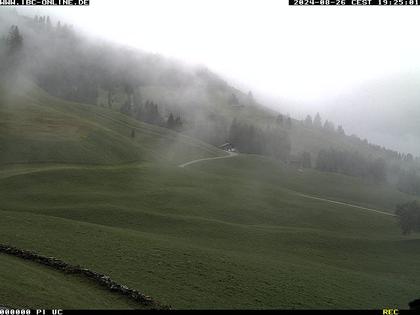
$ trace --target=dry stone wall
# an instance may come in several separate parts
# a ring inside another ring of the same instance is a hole
[[[114,292],[125,296],[135,301],[144,306],[154,309],[169,309],[169,307],[161,304],[150,297],[126,286],[118,283],[113,280],[108,276],[77,265],[71,265],[61,260],[54,257],[48,257],[40,255],[34,252],[17,248],[12,246],[0,244],[0,253],[3,253],[41,264],[69,274],[74,274],[81,275]]]

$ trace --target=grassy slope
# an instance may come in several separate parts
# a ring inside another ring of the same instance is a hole
[[[5,92],[6,88],[0,88],[0,164],[48,162],[52,163],[103,164],[128,163],[138,161],[146,161],[150,160],[177,163],[193,158],[223,155],[222,152],[204,143],[158,127],[144,124],[111,110],[101,108],[97,106],[66,102],[49,96],[27,82],[23,82],[26,92],[19,95]],[[136,135],[134,139],[130,137],[132,129],[136,129]]]
[[[57,308],[57,307],[69,309],[86,308],[96,309],[113,308],[122,309],[141,308],[141,305],[134,303],[126,298],[110,292],[95,284],[87,280],[74,275],[66,275],[47,267],[43,266],[14,257],[0,254],[0,281],[1,285],[0,296],[0,303],[9,307],[20,308]]]
[[[378,187],[357,179],[311,171],[299,172],[272,160],[255,156],[246,156],[205,162],[182,169],[173,164],[178,161],[220,154],[217,150],[185,137],[186,147],[194,147],[193,153],[181,150],[175,159],[170,153],[172,148],[165,148],[166,144],[180,139],[172,133],[132,121],[125,117],[96,107],[56,102],[41,93],[28,99],[37,101],[47,118],[51,107],[64,123],[74,118],[83,122],[90,132],[104,129],[103,138],[112,134],[127,142],[127,146],[103,146],[103,151],[118,152],[99,162],[106,165],[79,165],[85,161],[92,164],[93,154],[70,155],[82,148],[83,138],[72,136],[73,148],[63,157],[56,155],[46,140],[50,133],[38,134],[36,139],[42,139],[43,151],[66,163],[45,163],[33,150],[13,155],[16,161],[23,156],[31,164],[3,165],[0,169],[1,220],[0,242],[58,257],[73,264],[80,264],[106,274],[176,308],[192,307],[215,308],[255,307],[312,308],[380,308],[386,306],[406,307],[408,301],[416,297],[420,288],[418,236],[402,237],[394,218],[347,207],[299,197],[293,191],[303,192],[391,211],[396,203],[410,198],[387,187]],[[12,119],[1,115],[3,130],[10,132],[18,122],[17,116],[28,117],[25,110]],[[122,150],[129,150],[134,155],[140,152],[144,162],[128,163]],[[17,130],[29,125],[37,131],[49,123],[25,122]],[[135,125],[139,137],[132,142],[126,124]],[[34,133],[13,132],[24,141]],[[97,156],[101,157],[101,143],[91,139],[92,145],[98,146]],[[64,141],[64,135],[58,134],[59,141]],[[30,296],[24,296],[30,304]]]
[[[297,170],[293,167],[289,167],[280,162],[275,161],[269,158],[253,155],[240,156],[233,160],[226,160],[222,164],[206,163],[200,167],[211,173],[224,174],[229,171],[230,176],[237,176],[242,180],[255,180],[264,183],[269,183],[286,189],[293,193],[294,191],[311,195],[373,208],[377,208],[385,211],[394,212],[396,205],[417,198],[405,194],[386,184],[377,184],[370,181],[334,173],[322,172],[312,169]]]
[[[241,157],[242,161],[233,167],[224,167],[236,159],[206,162],[187,169],[157,167],[152,164],[118,167],[86,167],[40,171],[3,178],[0,183],[0,193],[4,196],[2,204],[2,220],[5,227],[0,233],[0,239],[4,242],[54,255],[74,263],[79,263],[109,274],[115,278],[176,307],[370,307],[395,306],[402,307],[417,294],[420,284],[418,278],[419,238],[402,238],[393,218],[299,197],[284,188],[290,181],[278,175],[278,181],[247,177],[246,172],[247,157]],[[273,171],[272,164],[262,160],[260,167],[261,174]],[[380,191],[359,181],[358,185],[370,190],[374,197]],[[222,176],[206,169],[210,166],[225,170]],[[380,201],[373,197],[365,203],[380,206]],[[323,186],[317,193],[323,196],[329,189]],[[352,188],[342,186],[344,193]],[[318,174],[311,175],[315,181]],[[241,169],[246,175],[239,175]]]

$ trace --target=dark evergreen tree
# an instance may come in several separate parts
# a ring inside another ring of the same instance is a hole
[[[401,228],[404,235],[408,235],[412,232],[420,232],[420,206],[417,201],[397,205],[395,212],[398,218],[399,224]]]
[[[47,16],[46,21],[46,25],[47,29],[51,29],[52,26],[51,21],[49,16]]]
[[[175,130],[179,132],[183,129],[183,123],[180,116],[177,116],[175,120]]]
[[[259,137],[258,142],[259,140],[262,144],[261,150],[260,154],[271,156],[278,159],[285,161],[289,159],[291,148],[291,144],[290,139],[287,133],[283,130],[274,128],[275,129],[271,129],[263,131],[259,131],[258,135]]]
[[[20,33],[18,26],[14,25],[9,29],[9,34],[7,38],[7,44],[9,49],[9,53],[13,55],[15,55],[20,52],[23,46],[23,38],[21,34]]]
[[[234,105],[239,105],[239,101],[237,97],[234,93],[232,93],[229,99],[229,104]]]
[[[314,127],[319,128],[323,127],[322,126],[322,122],[321,117],[319,113],[317,113],[313,121],[313,123]]]
[[[320,150],[316,162],[316,168],[321,171],[342,173],[347,175],[367,178],[376,182],[381,182],[386,181],[387,167],[384,159],[376,159],[374,160],[363,157],[359,152],[340,151],[331,149],[329,150]]]
[[[283,125],[284,119],[282,114],[279,114],[276,119],[276,123],[279,125]]]
[[[167,120],[166,127],[170,129],[175,129],[175,120],[172,113],[171,112]]]
[[[382,182],[386,181],[386,172],[387,174],[386,167],[386,163],[384,159],[382,158],[378,158],[371,162],[370,163],[368,168],[369,172],[369,176],[374,179],[374,181],[378,182]]]
[[[407,171],[403,170],[401,170],[399,175],[397,184],[397,188],[401,191],[408,194],[416,195],[420,195],[420,176],[417,175],[415,169]]]
[[[151,101],[146,101],[145,105],[142,112],[142,121],[147,122],[145,123],[153,124],[161,126],[165,126],[164,122],[160,114],[158,109],[158,105],[154,103]]]
[[[128,100],[121,106],[120,111],[120,112],[129,116],[131,116],[133,114],[130,102]]]
[[[247,99],[248,103],[252,105],[253,103],[254,105],[255,101],[252,91],[249,91],[247,95]]]
[[[292,127],[292,121],[290,116],[288,116],[286,120],[286,127],[289,129],[293,128]]]
[[[291,149],[291,145],[289,137],[287,133],[279,128],[271,129],[264,131],[251,125],[240,123],[235,119],[234,119],[231,125],[229,133],[229,142],[232,143],[235,148],[241,152],[255,154],[269,155],[282,160],[287,160],[290,154]]]
[[[337,129],[338,134],[344,136],[345,134],[345,132],[342,126],[340,124]]]
[[[333,123],[328,120],[326,120],[324,124],[324,128],[326,131],[333,132],[335,131],[335,127]]]
[[[310,153],[305,151],[305,152],[302,153],[302,159],[301,157],[302,162],[301,163],[303,168],[311,168],[312,166],[311,158],[311,154]]]

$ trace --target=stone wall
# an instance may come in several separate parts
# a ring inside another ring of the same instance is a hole
[[[161,304],[150,297],[126,286],[118,283],[113,280],[108,276],[96,272],[86,268],[82,268],[81,266],[71,265],[63,261],[53,257],[46,257],[30,251],[19,249],[12,246],[0,244],[0,253],[2,253],[10,255],[35,262],[40,264],[45,265],[68,274],[74,274],[81,275],[114,292],[125,296],[135,301],[144,306],[154,309],[169,309],[169,307]]]

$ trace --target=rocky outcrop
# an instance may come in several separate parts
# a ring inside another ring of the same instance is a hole
[[[34,252],[20,249],[12,246],[0,244],[0,253],[2,253],[28,260],[59,270],[68,274],[74,274],[81,275],[114,292],[125,296],[135,301],[144,306],[154,309],[169,309],[169,307],[161,304],[150,297],[126,286],[118,283],[113,280],[108,276],[77,265],[71,265],[61,260],[54,257],[48,257],[40,255]]]

